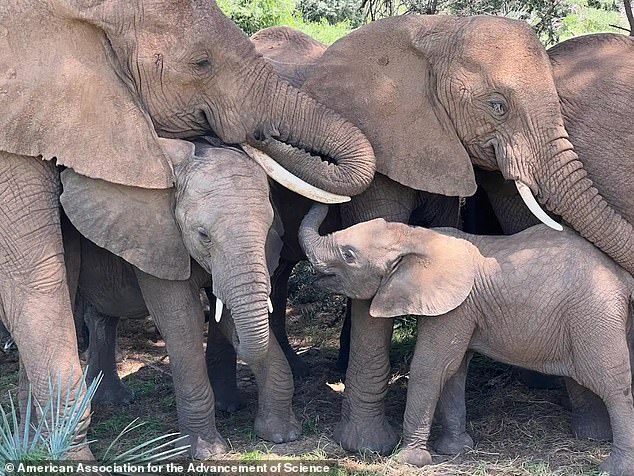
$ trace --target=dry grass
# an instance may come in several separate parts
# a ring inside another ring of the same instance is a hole
[[[497,476],[598,475],[597,465],[608,455],[610,444],[575,440],[570,435],[570,417],[563,390],[531,390],[517,381],[515,369],[477,357],[473,361],[467,387],[469,430],[476,443],[475,449],[459,457],[435,457],[436,465],[421,469],[398,464],[394,458],[371,454],[351,455],[342,450],[330,437],[338,420],[343,376],[335,367],[338,348],[338,337],[345,300],[314,291],[310,286],[310,272],[304,267],[296,271],[291,289],[292,293],[288,314],[289,331],[296,349],[300,350],[313,371],[309,379],[296,382],[295,412],[303,424],[304,434],[300,441],[279,445],[259,440],[252,431],[257,395],[255,382],[249,370],[241,365],[239,371],[239,384],[245,407],[234,415],[219,413],[217,419],[219,430],[230,442],[233,457],[244,459],[282,455],[338,459],[347,474],[370,475],[378,474],[434,476],[449,475]],[[135,390],[138,399],[128,407],[95,407],[90,437],[98,441],[92,446],[97,455],[103,452],[113,437],[137,416],[147,423],[134,437],[137,441],[177,429],[177,424],[171,376],[163,342],[153,342],[143,323],[130,321],[123,324],[121,343],[126,358],[118,368],[125,382]],[[415,338],[410,321],[404,321],[396,328],[392,353],[393,374],[387,399],[387,413],[392,424],[399,429],[404,409],[407,378],[407,361],[412,352]],[[17,386],[17,364],[14,358],[0,355],[0,404],[6,400],[7,390],[14,392]]]

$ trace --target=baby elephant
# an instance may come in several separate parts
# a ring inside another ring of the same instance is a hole
[[[327,209],[314,206],[301,224],[300,240],[324,287],[356,299],[371,300],[370,314],[378,318],[388,318],[408,314],[418,315],[418,339],[412,363],[403,428],[404,432],[401,461],[420,466],[431,463],[428,441],[434,411],[443,390],[454,398],[464,390],[464,372],[459,373],[463,382],[447,381],[461,368],[466,351],[474,350],[503,362],[550,374],[565,376],[598,395],[607,406],[613,433],[613,450],[601,468],[613,475],[634,475],[634,405],[632,397],[629,340],[631,329],[628,311],[634,296],[634,279],[591,244],[569,229],[559,233],[540,224],[512,236],[474,236],[450,228],[426,229],[375,219],[326,236],[319,236],[318,229]],[[442,401],[439,408],[445,433],[462,420],[446,414],[453,405]],[[449,436],[470,444],[463,425]]]

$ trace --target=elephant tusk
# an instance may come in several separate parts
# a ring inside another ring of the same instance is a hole
[[[220,323],[223,311],[224,306],[222,301],[217,297],[216,296],[215,315],[215,319],[216,323]]]
[[[271,297],[267,298],[268,311],[271,315],[273,312],[273,305],[271,299],[269,298]]]
[[[540,206],[537,202],[528,186],[520,181],[516,180],[515,184],[520,195],[526,205],[536,218],[537,218],[544,224],[557,231],[563,231],[562,225],[553,220]]]
[[[329,204],[333,204],[344,203],[350,201],[350,197],[331,193],[318,188],[304,181],[287,170],[262,151],[245,143],[239,144],[247,155],[248,155],[259,165],[263,168],[267,175],[280,184],[290,190],[312,200],[322,203]]]

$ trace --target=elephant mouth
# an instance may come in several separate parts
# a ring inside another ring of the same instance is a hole
[[[343,290],[342,282],[336,274],[332,273],[323,273],[318,275],[314,282],[315,285],[320,288],[327,291],[339,294],[346,294]]]

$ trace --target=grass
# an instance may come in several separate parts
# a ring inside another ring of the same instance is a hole
[[[603,32],[624,33],[623,31],[610,25],[616,25],[629,30],[629,26],[627,20],[624,14],[619,11],[615,11],[610,8],[611,2],[605,0],[601,2],[601,8],[596,8],[588,5],[588,0],[568,0],[572,10],[572,13],[565,17],[562,23],[560,41],[576,36],[584,34]],[[621,0],[617,5],[621,5]]]

